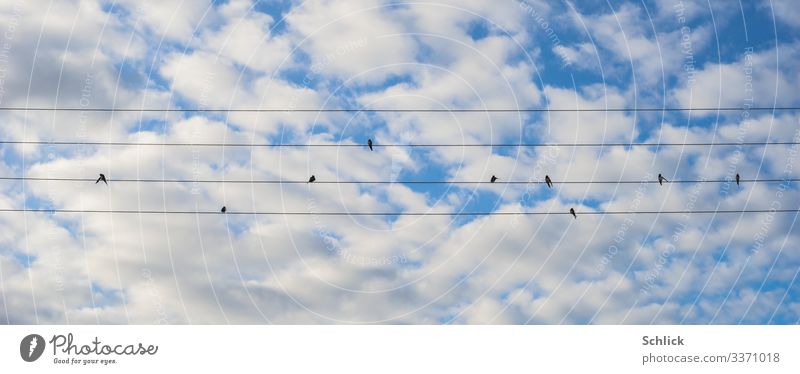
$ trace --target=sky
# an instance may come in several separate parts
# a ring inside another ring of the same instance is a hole
[[[790,0],[729,1],[671,0],[630,1],[454,0],[408,2],[375,0],[81,1],[0,1],[0,112],[0,212],[0,323],[18,324],[796,324],[800,319],[800,231],[798,225],[800,162],[800,111],[757,109],[797,107],[800,82],[800,9]],[[695,111],[612,111],[608,108],[703,108]],[[414,184],[409,181],[486,182],[495,175],[499,183]],[[263,184],[251,181],[306,181],[313,174],[318,183]],[[13,111],[9,108],[75,108],[71,111]],[[674,212],[657,214],[602,214],[607,211]],[[552,144],[546,147],[496,147],[479,145]],[[272,108],[277,112],[204,111]],[[93,183],[100,172],[108,177],[109,185]],[[575,143],[618,144],[614,146],[576,147]],[[546,174],[555,181],[553,189],[541,184]],[[669,144],[673,146],[623,146],[631,143]],[[676,183],[654,184],[659,174]],[[452,215],[461,212],[504,213],[489,215]],[[433,147],[381,146],[436,143]],[[688,143],[728,143],[714,146],[681,145]],[[90,111],[99,108],[131,109],[124,111]],[[277,147],[270,144],[328,145]]]

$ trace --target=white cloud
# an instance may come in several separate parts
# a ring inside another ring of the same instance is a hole
[[[254,11],[250,1],[235,1],[224,5],[220,11],[225,20],[225,24],[217,31],[210,32],[204,36],[205,44],[204,48],[211,52],[227,57],[244,67],[261,71],[270,74],[276,73],[277,69],[281,67],[285,69],[292,66],[295,58],[291,43],[286,37],[278,36],[273,36],[271,31],[277,23],[268,15]]]
[[[166,0],[154,2],[143,2],[132,0],[124,0],[120,2],[147,31],[153,35],[153,39],[161,43],[173,40],[185,43],[190,41],[196,33],[209,23],[214,17],[214,9],[210,1],[204,0],[198,2],[185,0]]]
[[[778,304],[797,268],[797,257],[785,244],[799,240],[788,215],[738,215],[694,216],[687,222],[681,215],[589,215],[594,210],[656,210],[761,208],[777,201],[789,208],[798,202],[789,192],[777,198],[775,185],[746,183],[723,194],[719,184],[565,185],[561,181],[653,179],[658,172],[676,178],[776,177],[797,174],[792,145],[747,148],[737,155],[734,148],[644,147],[603,149],[570,147],[500,150],[476,147],[433,149],[363,147],[367,136],[381,143],[622,142],[735,141],[794,138],[797,115],[726,117],[714,126],[684,126],[680,117],[663,120],[626,113],[562,113],[523,116],[505,113],[324,113],[149,114],[96,114],[85,122],[84,139],[159,143],[269,142],[362,145],[348,148],[103,146],[56,150],[51,160],[48,147],[3,147],[0,175],[91,178],[103,171],[112,183],[3,182],[0,208],[21,208],[35,199],[62,209],[196,210],[215,212],[224,204],[230,212],[447,212],[497,209],[500,213],[554,211],[560,215],[464,217],[189,214],[87,214],[0,213],[1,309],[10,323],[311,323],[364,322],[433,323],[649,323],[765,321],[773,315],[797,319],[797,303]],[[396,107],[453,108],[597,108],[633,106],[635,90],[591,84],[569,89],[556,85],[536,86],[540,56],[529,34],[532,20],[519,3],[447,2],[422,6],[395,6],[380,2],[312,1],[290,10],[283,31],[272,33],[276,19],[254,10],[250,1],[232,1],[215,7],[171,1],[144,5],[136,33],[129,14],[109,12],[96,3],[58,4],[51,18],[34,18],[33,8],[14,45],[20,51],[7,65],[23,77],[8,81],[8,103],[27,103],[26,77],[41,69],[42,77],[32,83],[34,101],[47,104],[57,88],[67,100],[78,100],[87,70],[94,72],[98,106],[240,108]],[[651,36],[640,9],[626,4],[615,14],[585,15],[604,50],[615,57],[601,60],[604,68],[619,71],[632,61],[646,79],[681,73],[680,55],[671,50],[680,35],[673,30]],[[313,173],[321,181],[381,181],[395,179],[486,181],[493,173],[505,181],[541,180],[546,173],[558,183],[552,190],[540,185],[478,185],[439,191],[415,185],[155,183],[122,182],[118,179],[305,180]],[[741,61],[701,68],[689,100],[685,85],[669,96],[683,105],[721,102],[736,105]],[[63,123],[82,123],[78,113],[4,114],[6,137],[35,139],[73,139],[79,131]],[[758,98],[777,88],[782,98],[795,86],[794,45],[783,45],[776,51],[762,51],[753,56]],[[553,47],[591,74],[594,46],[564,38],[563,47]],[[508,30],[510,36],[491,26],[481,39],[468,35],[480,15]],[[46,24],[37,52],[58,64],[34,63],[30,37]],[[303,67],[316,71],[313,85],[286,77]],[[760,252],[750,257],[760,231],[770,233]],[[546,5],[532,4],[549,19],[561,19]],[[94,67],[88,70],[81,56],[99,53]],[[123,60],[133,76],[146,78],[118,78]],[[697,27],[697,44],[706,41],[708,29]],[[62,34],[77,25],[68,47]],[[353,78],[344,93],[334,83]],[[564,215],[572,206],[579,218]],[[739,278],[729,300],[722,300]],[[780,54],[778,68],[767,70]],[[720,68],[725,82],[714,80]],[[721,84],[723,99],[713,95]]]
[[[301,39],[296,43],[300,49],[309,55],[311,68],[327,75],[337,76],[343,79],[353,79],[371,81],[375,80],[379,81],[385,77],[403,72],[402,65],[396,64],[413,63],[416,51],[415,44],[402,25],[386,14],[392,12],[392,7],[376,0],[349,2],[325,0],[305,1],[286,16],[289,27],[296,31]],[[372,70],[373,74],[364,74]]]
[[[686,107],[758,107],[789,106],[796,102],[793,88],[798,86],[798,68],[790,62],[794,60],[800,51],[797,44],[781,44],[778,48],[760,51],[743,49],[737,61],[729,63],[710,63],[698,70],[694,76],[694,81],[686,80],[674,94],[675,98],[680,105]]]
[[[790,0],[762,0],[759,7],[771,17],[781,22],[792,27],[796,27],[800,26],[800,12],[795,3]]]

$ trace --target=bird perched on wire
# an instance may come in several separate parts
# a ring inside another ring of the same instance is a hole
[[[737,186],[740,186],[740,176],[737,172],[735,179],[736,179],[736,182]]]
[[[658,177],[658,181],[660,185],[663,185],[663,182],[670,182],[667,179],[662,176],[662,174],[659,174]]]
[[[370,150],[371,152],[373,149],[373,143],[372,139],[368,139],[368,142],[367,143]]]
[[[106,178],[106,176],[100,172],[99,177],[96,182],[96,184],[102,181],[107,185],[108,185]]]
[[[222,213],[226,213],[227,209],[226,210],[226,206],[223,206],[220,211]]]
[[[546,174],[545,178],[545,182],[548,187],[548,188],[552,188],[552,181],[548,174],[547,176]]]
[[[576,213],[574,209],[575,208],[570,208],[570,213],[574,218],[575,219],[577,218]]]
[[[312,183],[316,181],[316,179],[314,175],[313,175],[309,178],[308,183]]]
[[[500,179],[498,178],[494,175],[493,174],[490,180],[491,183],[495,183],[495,182]]]

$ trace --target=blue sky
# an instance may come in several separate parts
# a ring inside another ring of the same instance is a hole
[[[3,181],[0,187],[0,209],[217,211],[223,204],[232,212],[566,212],[573,206],[580,215],[479,216],[292,216],[66,213],[0,212],[0,320],[9,323],[449,323],[457,324],[794,323],[800,320],[796,212],[699,215],[581,215],[589,211],[645,211],[799,209],[798,185],[780,182],[639,184],[503,184],[504,180],[541,182],[546,174],[558,181],[652,181],[659,172],[671,180],[783,179],[798,178],[797,145],[687,147],[376,147],[334,147],[338,144],[423,144],[799,142],[797,111],[738,110],[682,112],[404,113],[72,112],[3,112],[3,140],[175,143],[328,144],[328,148],[0,145],[0,176],[90,179],[103,172],[112,180],[108,187],[83,182]],[[209,109],[261,108],[468,109],[739,108],[797,106],[800,15],[789,0],[766,0],[736,4],[680,0],[628,1],[440,1],[407,3],[395,1],[140,1],[115,1],[19,2],[0,5],[8,59],[0,59],[4,106],[100,108]],[[397,181],[393,184],[352,184],[114,183],[114,179],[306,180],[313,173],[319,181]],[[403,180],[486,181],[495,174],[501,184],[406,184]]]

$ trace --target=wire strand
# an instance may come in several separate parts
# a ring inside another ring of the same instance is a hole
[[[392,112],[399,113],[406,112],[429,113],[522,113],[549,112],[666,112],[719,111],[787,111],[800,110],[800,107],[700,107],[696,108],[684,107],[646,108],[514,108],[452,109],[398,108],[375,109],[365,108],[231,108],[188,108],[184,109],[174,108],[87,108],[78,107],[0,107],[0,111],[51,111],[74,112],[171,112],[185,113],[198,112],[275,113],[309,112],[313,113],[326,112],[371,113]]]
[[[282,212],[256,211],[246,212],[228,211],[224,213],[217,211],[188,211],[166,210],[96,210],[92,209],[86,210],[60,209],[7,209],[0,209],[0,213],[26,212],[55,214],[60,213],[81,213],[136,214],[186,214],[209,215],[249,215],[314,216],[508,216],[559,215],[571,215],[571,212],[546,212],[542,211],[530,212],[408,212]],[[767,213],[800,213],[800,209],[758,209],[746,210],[705,210],[685,211],[681,210],[675,211],[596,211],[576,212],[577,215],[596,215],[663,214],[724,214]]]
[[[448,184],[452,185],[465,184],[546,184],[546,181],[505,181],[499,180],[495,182],[485,181],[449,181],[433,180],[425,181],[421,180],[401,181],[333,181],[317,180],[312,183],[302,180],[249,180],[233,179],[229,180],[191,179],[115,179],[107,178],[107,183],[181,183],[254,184]],[[40,177],[0,177],[0,180],[17,181],[42,181],[65,182],[96,182],[97,178],[62,178]],[[564,184],[650,184],[659,183],[659,180],[628,180],[610,181],[551,181],[553,185]],[[740,183],[767,183],[798,182],[800,179],[787,178],[783,179],[740,179]],[[680,184],[691,183],[733,183],[734,179],[701,180],[673,180],[663,182]]]
[[[656,143],[640,142],[618,143],[500,143],[496,144],[484,143],[462,144],[385,144],[373,143],[373,147],[377,148],[384,147],[428,147],[432,148],[455,147],[491,147],[495,148],[534,147],[631,147],[644,146],[648,147],[701,146],[707,147],[722,146],[755,146],[778,145],[800,145],[800,142],[784,141],[763,141],[759,142],[724,142],[676,143]],[[0,144],[39,145],[77,145],[100,146],[155,146],[176,147],[180,146],[191,147],[310,147],[327,147],[331,148],[346,147],[354,147],[367,148],[366,144],[313,144],[291,143],[181,143],[171,142],[167,143],[149,142],[98,142],[76,141],[30,141],[0,140]]]

